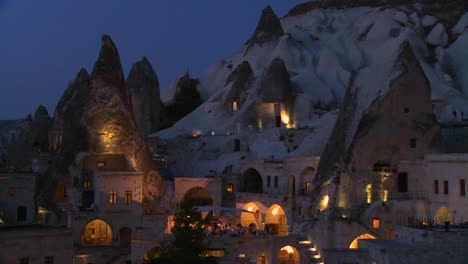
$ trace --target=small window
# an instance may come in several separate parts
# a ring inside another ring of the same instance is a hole
[[[27,220],[27,208],[24,206],[19,206],[17,209],[17,221],[19,222],[23,222]]]
[[[14,186],[10,186],[9,189],[9,196],[15,196],[15,187]]]
[[[306,182],[306,189],[305,187],[306,191],[306,192],[310,192],[312,189],[312,187],[311,182]]]
[[[103,161],[97,161],[96,166],[97,164],[97,168],[101,168],[105,167],[105,162]]]
[[[29,264],[29,258],[27,257],[22,257],[24,258],[20,258],[19,261],[20,264]]]
[[[124,202],[125,204],[129,204],[132,203],[132,191],[125,191],[124,198]]]
[[[267,176],[267,187],[270,187],[271,185],[271,176]]]
[[[259,256],[258,255],[257,264],[265,264],[266,262],[266,257],[263,255]]]
[[[407,107],[404,108],[404,113],[409,113],[409,108]]]
[[[114,190],[110,192],[109,195],[109,203],[112,204],[116,204],[117,202],[117,192]]]
[[[416,148],[416,139],[412,138],[410,140],[410,147],[412,148]]]
[[[90,180],[84,180],[83,184],[83,188],[88,190],[91,189],[92,189],[92,181]]]
[[[397,183],[398,192],[403,193],[409,192],[408,191],[408,176],[406,172],[402,172],[398,174]]]
[[[228,184],[227,187],[227,192],[229,193],[233,193],[233,184]]]
[[[437,194],[439,193],[439,187],[438,180],[434,180],[434,193]]]
[[[380,219],[378,218],[374,218],[372,221],[372,227],[375,229],[379,229],[380,227]]]
[[[234,152],[239,152],[240,150],[240,139],[235,139],[234,142]]]
[[[465,179],[460,179],[460,194],[461,196],[465,196],[466,192],[465,185]]]
[[[448,195],[449,193],[449,187],[447,179],[445,182],[444,180],[444,194]]]
[[[233,101],[232,104],[232,109],[234,112],[238,110],[238,105],[237,101]]]
[[[46,256],[44,260],[44,263],[47,264],[52,264],[54,263],[53,258],[53,256]]]
[[[278,186],[278,176],[274,176],[274,187],[277,188]]]

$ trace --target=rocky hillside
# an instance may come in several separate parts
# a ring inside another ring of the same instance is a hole
[[[348,163],[352,156],[351,145],[356,152],[356,143],[375,116],[376,101],[404,93],[395,91],[395,83],[403,71],[395,66],[404,51],[406,58],[411,58],[408,71],[422,81],[417,84],[426,87],[419,92],[430,93],[428,97],[421,96],[417,104],[429,105],[433,112],[414,117],[415,129],[426,127],[434,134],[428,135],[423,148],[443,148],[437,129],[437,123],[461,122],[468,112],[468,80],[464,72],[468,71],[468,53],[464,47],[468,46],[468,17],[464,1],[338,1],[330,0],[309,2],[295,7],[281,19],[268,7],[263,11],[251,38],[236,52],[215,63],[200,77],[199,92],[206,101],[201,106],[169,128],[154,135],[169,142],[177,140],[177,136],[190,135],[194,132],[204,135],[225,135],[186,146],[186,150],[193,154],[189,157],[184,156],[184,161],[196,167],[189,174],[194,176],[214,170],[220,171],[227,165],[239,166],[240,155],[227,153],[234,138],[240,138],[248,147],[248,153],[244,154],[254,159],[271,158],[273,152],[276,159],[304,155],[322,155],[326,145],[339,138],[344,140],[341,161]],[[283,133],[265,124],[258,124],[258,105],[266,102],[261,91],[272,65],[283,63],[286,75],[280,70],[273,75],[283,76],[283,81],[273,80],[266,86],[276,90],[273,94],[288,93],[290,106],[288,123],[298,131],[310,131],[305,135],[287,142],[281,141]],[[218,156],[215,166],[204,162],[209,155]],[[342,137],[329,136],[342,126]],[[406,108],[403,100],[393,102],[399,104],[402,112]],[[402,89],[412,89],[413,83],[407,82]],[[231,111],[234,100],[238,109]],[[262,134],[254,133],[260,126]],[[179,149],[174,155],[183,155]]]

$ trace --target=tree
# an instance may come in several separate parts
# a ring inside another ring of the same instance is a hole
[[[149,260],[144,264],[171,264],[182,263],[205,264],[215,264],[216,260],[213,258],[207,258],[202,256],[206,249],[206,245],[204,241],[204,223],[200,213],[195,210],[190,204],[182,204],[178,211],[174,214],[174,226],[171,230],[173,237],[170,239],[162,242],[162,248],[160,256],[154,259]]]

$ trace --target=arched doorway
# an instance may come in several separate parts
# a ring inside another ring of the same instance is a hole
[[[355,249],[359,248],[358,245],[360,239],[376,239],[376,237],[370,234],[366,233],[367,234],[363,234],[355,238],[351,243],[349,247],[351,249]]]
[[[312,190],[312,182],[316,171],[315,168],[311,167],[307,167],[300,173],[299,178],[299,190],[300,194],[307,194],[311,192]]]
[[[242,192],[259,193],[263,193],[263,183],[262,178],[259,172],[253,168],[249,168],[242,174],[241,179],[240,191]]]
[[[187,205],[194,206],[204,206],[211,205],[213,204],[213,200],[211,195],[206,189],[197,186],[192,188],[184,194],[183,203]]]
[[[452,219],[451,215],[446,207],[442,206],[436,211],[435,218],[435,223],[438,224],[442,225],[449,221],[449,224],[452,220]]]
[[[300,256],[296,248],[293,247],[289,245],[280,249],[280,251],[278,255],[278,263],[281,264],[299,264],[300,262]]]
[[[81,238],[81,242],[82,246],[106,246],[111,244],[112,240],[112,231],[110,225],[106,222],[100,219],[95,219],[87,224],[83,230]]]
[[[268,210],[266,214],[265,223],[267,231],[271,234],[280,235],[287,235],[288,231],[287,218],[285,213],[281,206],[277,204],[273,204]]]
[[[120,247],[126,248],[130,248],[131,246],[131,237],[132,231],[131,229],[127,227],[124,227],[120,229],[119,234]]]
[[[243,209],[253,213],[249,213],[245,212],[241,213],[241,224],[243,227],[247,227],[254,223],[255,227],[259,229],[263,228],[259,225],[262,223],[262,216],[259,208],[255,203],[251,202],[242,207],[244,208]]]

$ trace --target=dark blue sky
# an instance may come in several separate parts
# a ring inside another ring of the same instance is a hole
[[[269,3],[278,15],[282,16],[296,4],[305,0],[142,0],[134,1],[112,0],[49,1],[27,0],[0,0],[0,120],[22,118],[34,111],[39,104],[45,105],[51,115],[68,82],[74,78],[79,69],[83,67],[90,71],[98,55],[101,35],[105,33],[111,35],[119,50],[126,76],[132,64],[143,56],[147,56],[155,69],[163,89],[167,88],[179,73],[189,69],[192,75],[197,77],[214,62],[238,50],[254,31],[262,9]]]

